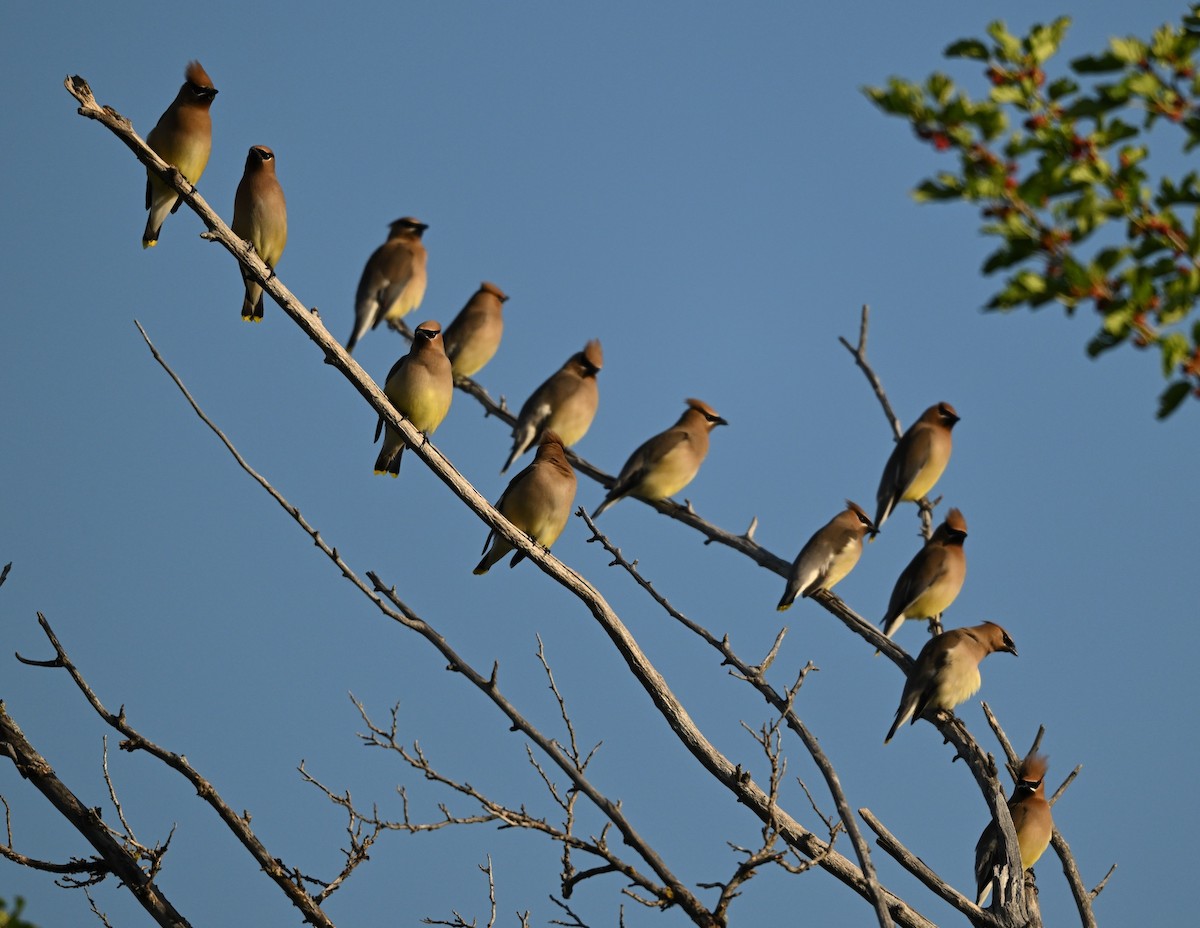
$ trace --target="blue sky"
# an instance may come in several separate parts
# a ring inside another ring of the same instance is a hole
[[[953,460],[937,489],[968,518],[968,579],[947,624],[1000,621],[1021,649],[985,664],[983,693],[1019,747],[1044,723],[1054,786],[1078,763],[1085,769],[1054,812],[1089,885],[1121,865],[1096,905],[1101,924],[1183,923],[1196,828],[1194,739],[1183,736],[1196,703],[1196,403],[1156,423],[1157,363],[1126,349],[1093,364],[1082,353],[1093,324],[1052,309],[1003,317],[980,312],[996,284],[978,273],[989,248],[967,207],[915,206],[908,190],[940,165],[931,151],[862,98],[861,86],[944,67],[940,49],[1001,16],[1017,31],[1061,12],[1074,17],[1063,60],[1180,17],[1182,4],[1059,4],[548,4],[212,5],[183,12],[158,5],[7,4],[1,14],[10,130],[3,135],[4,442],[0,444],[0,562],[15,562],[0,596],[0,654],[49,655],[34,618],[42,610],[100,697],[165,747],[186,754],[279,857],[311,874],[337,873],[344,819],[294,772],[301,758],[321,781],[397,818],[396,785],[407,785],[414,819],[471,809],[359,741],[352,691],[380,721],[399,702],[401,731],[444,770],[507,802],[553,817],[518,735],[422,641],[380,617],[225,454],[152,360],[133,324],[135,317],[243,454],[304,512],[360,573],[374,568],[479,668],[498,660],[506,693],[554,736],[556,712],[533,654],[540,633],[584,744],[604,741],[592,773],[689,884],[725,879],[759,828],[680,748],[582,606],[528,565],[471,577],[487,529],[412,456],[398,481],[372,477],[374,414],[273,304],[259,327],[241,323],[239,273],[186,209],[168,219],[158,248],[141,251],[143,170],[108,131],[78,117],[61,79],[79,73],[144,136],[177,90],[186,61],[199,57],[216,83],[214,151],[199,190],[227,219],[248,146],[272,146],[289,206],[290,236],[279,276],[344,341],[361,266],[398,215],[427,221],[430,281],[419,319],[449,320],[484,278],[507,291],[505,343],[477,379],[514,406],[590,337],[604,341],[600,415],[577,450],[609,472],[698,395],[729,420],[687,496],[706,519],[739,532],[757,515],[759,541],[786,559],[850,497],[868,505],[892,443],[875,399],[836,337],[856,335],[861,304],[873,307],[869,353],[905,425],[939,399],[959,409]],[[815,661],[798,707],[838,769],[853,807],[867,806],[945,878],[966,891],[986,806],[931,726],[918,723],[883,748],[902,676],[816,605],[792,609],[775,684]],[[493,855],[501,925],[528,908],[536,925],[556,917],[558,848],[533,835],[479,827],[384,839],[327,909],[338,924],[411,923],[457,911],[487,921],[487,891],[476,865]],[[119,753],[109,761],[131,822],[151,842],[178,825],[160,885],[192,923],[296,924],[298,917],[182,781],[146,757]],[[757,661],[776,636],[782,580],[630,500],[599,523],[676,606]],[[554,553],[599,585],[707,735],[735,761],[762,765],[745,730],[770,718],[763,703],[618,572],[572,519]],[[0,699],[65,780],[91,805],[103,804],[101,725],[64,676],[0,658]],[[824,924],[867,923],[870,910],[828,875],[765,873],[747,885],[730,918],[751,925],[802,911]],[[461,393],[434,441],[488,498],[500,495],[508,432]],[[897,514],[837,591],[866,618],[882,616],[893,581],[919,545],[911,508]],[[9,766],[0,769],[18,851],[58,860],[88,851]],[[87,922],[87,901],[40,874],[0,861],[0,897],[24,896],[42,928]],[[591,925],[616,924],[620,881],[606,876],[579,887],[572,903]],[[936,922],[958,919],[878,851],[882,880]],[[1047,924],[1071,924],[1073,906],[1056,860],[1037,867]],[[405,345],[382,329],[366,337],[354,357],[380,380]],[[94,894],[116,926],[150,922],[112,880]],[[791,744],[789,775],[820,783],[800,746]],[[974,699],[962,714],[987,749],[996,750]],[[626,904],[628,925],[683,922]],[[793,783],[785,802],[810,827],[820,827]],[[581,479],[578,503],[594,509],[602,490]],[[899,641],[915,652],[925,635],[908,626]],[[951,73],[978,86],[977,68],[961,62]]]

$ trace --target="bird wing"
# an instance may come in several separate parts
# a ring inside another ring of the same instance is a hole
[[[930,655],[920,681],[920,687],[916,694],[917,699],[912,718],[914,722],[923,715],[930,701],[936,692],[938,676],[952,661],[951,648],[946,646],[943,641],[936,639],[930,642],[938,649],[936,653]],[[918,657],[918,664],[921,663]]]
[[[609,492],[609,496],[614,498],[625,494],[638,485],[649,470],[670,452],[683,442],[690,442],[690,435],[682,429],[671,429],[648,440],[635,451],[623,468],[613,489]]]
[[[400,356],[389,371],[385,379],[385,391],[386,389],[386,384],[397,374],[408,358],[407,354]],[[378,441],[382,432],[384,425],[384,419],[380,417],[377,423],[373,443]]]
[[[896,489],[895,499],[901,498],[924,468],[932,453],[932,435],[929,429],[921,428],[908,433],[908,446],[900,460],[896,462],[896,471],[892,484]]]

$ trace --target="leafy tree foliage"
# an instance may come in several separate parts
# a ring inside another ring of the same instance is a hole
[[[25,900],[17,895],[13,904],[12,911],[8,911],[8,902],[0,897],[0,928],[37,928],[34,924],[25,920],[21,916],[25,906]]]
[[[1200,291],[1200,189],[1195,170],[1181,177],[1151,176],[1148,164],[1150,135],[1157,147],[1181,143],[1185,153],[1200,144],[1200,80],[1194,59],[1200,42],[1200,4],[1194,4],[1179,24],[1159,27],[1149,39],[1113,38],[1107,50],[1069,62],[1069,73],[1051,77],[1046,72],[1071,22],[1064,16],[1019,38],[998,21],[987,26],[988,40],[963,39],[948,46],[945,56],[982,62],[990,87],[986,99],[974,100],[945,73],[934,73],[922,83],[892,77],[885,87],[867,87],[864,92],[883,111],[909,120],[917,137],[941,152],[957,154],[957,169],[940,172],[916,187],[916,199],[935,202],[965,201],[979,205],[983,232],[1002,241],[984,262],[983,273],[1006,272],[1008,278],[986,307],[994,311],[1061,303],[1070,316],[1081,305],[1091,305],[1102,321],[1086,348],[1093,358],[1128,341],[1138,349],[1157,348],[1168,385],[1159,398],[1158,418],[1169,416],[1190,394],[1200,399],[1200,324],[1194,311]]]

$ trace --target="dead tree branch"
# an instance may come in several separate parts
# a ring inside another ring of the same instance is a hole
[[[57,776],[48,761],[32,746],[0,700],[0,751],[11,760],[18,772],[43,794],[58,811],[97,851],[107,872],[112,873],[125,885],[156,923],[164,928],[189,928],[190,923],[175,908],[138,862],[135,851],[117,839],[101,818],[98,810],[87,808]]]
[[[333,928],[333,924],[312,898],[292,879],[288,870],[258,839],[250,829],[247,817],[236,814],[205,778],[201,776],[183,756],[167,750],[141,735],[127,720],[124,707],[115,715],[106,708],[78,669],[70,659],[44,615],[38,613],[38,622],[56,654],[50,661],[33,661],[17,655],[18,660],[30,665],[64,669],[96,713],[104,722],[124,736],[119,746],[122,750],[131,752],[144,751],[181,775],[194,787],[198,795],[210,806],[262,869],[282,890],[308,923],[318,928]],[[87,836],[77,821],[67,816],[72,824]],[[123,873],[119,873],[123,882],[128,883]]]

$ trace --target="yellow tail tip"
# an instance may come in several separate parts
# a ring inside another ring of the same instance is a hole
[[[793,603],[781,604],[777,606],[777,611],[782,612],[786,611],[791,608],[792,604]]]
[[[155,247],[159,241],[157,239],[153,240],[149,240],[143,239],[142,244],[144,249],[151,248]]]
[[[473,570],[473,574],[478,576],[488,573],[488,568],[484,567],[483,568],[477,567]]]

